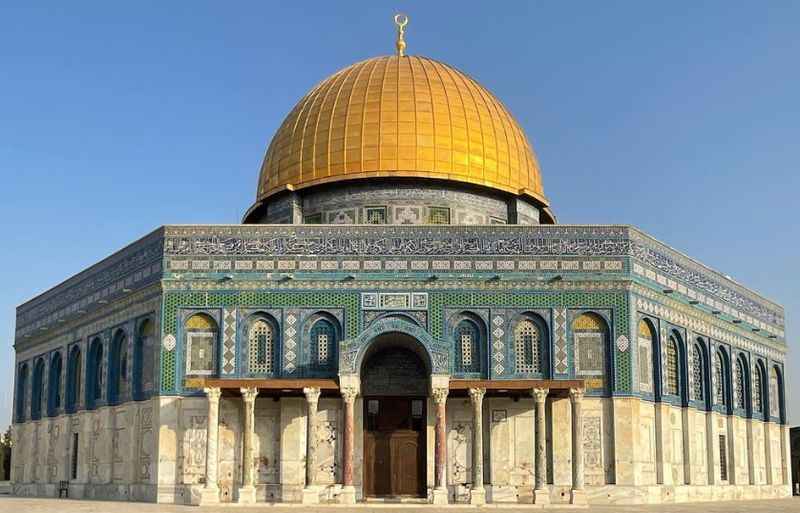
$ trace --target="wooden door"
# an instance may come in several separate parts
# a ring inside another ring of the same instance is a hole
[[[367,496],[385,496],[391,494],[391,478],[389,434],[384,432],[365,432],[364,455],[364,494]]]
[[[420,433],[410,430],[392,432],[389,443],[391,458],[391,495],[411,495],[418,496],[421,492],[420,479],[421,475],[420,462]]]

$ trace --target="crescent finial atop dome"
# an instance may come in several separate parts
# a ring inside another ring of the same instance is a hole
[[[408,16],[401,13],[399,13],[394,16],[394,21],[397,27],[397,39],[396,43],[397,55],[401,57],[405,56],[406,43],[404,39],[404,33],[405,27],[408,22]]]

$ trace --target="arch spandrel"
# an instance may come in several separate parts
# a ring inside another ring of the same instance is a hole
[[[387,318],[376,321],[355,338],[342,341],[339,356],[339,376],[358,374],[368,349],[372,342],[381,335],[392,333],[399,333],[407,335],[415,339],[423,349],[432,374],[445,375],[450,374],[450,355],[447,346],[436,340],[423,328],[410,322],[396,318]]]

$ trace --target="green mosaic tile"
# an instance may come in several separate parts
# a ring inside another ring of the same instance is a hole
[[[257,290],[251,291],[211,291],[207,292],[187,291],[167,292],[164,297],[163,318],[163,335],[177,334],[177,313],[179,308],[194,307],[203,307],[214,308],[234,306],[249,307],[263,306],[276,307],[344,307],[346,316],[345,327],[347,338],[355,338],[360,331],[358,311],[359,303],[359,293],[354,291],[343,292],[321,291],[285,291],[280,292]],[[176,378],[178,374],[176,367],[176,350],[166,351],[162,346],[161,367],[161,389],[163,393],[171,393],[176,391]]]

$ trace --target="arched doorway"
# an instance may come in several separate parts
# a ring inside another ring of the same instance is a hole
[[[360,372],[364,411],[364,496],[369,497],[420,497],[425,495],[426,471],[425,457],[426,451],[426,408],[430,362],[422,345],[410,335],[393,332],[380,335],[373,340],[363,358]]]

